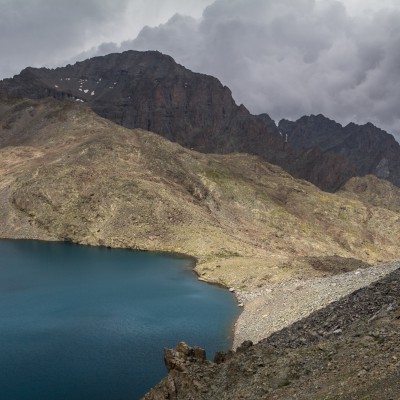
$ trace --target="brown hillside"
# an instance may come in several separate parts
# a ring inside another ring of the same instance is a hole
[[[330,273],[330,256],[342,258],[349,269],[353,268],[351,258],[370,263],[392,260],[400,257],[398,242],[400,235],[399,211],[390,207],[377,207],[363,200],[362,194],[358,198],[324,193],[308,182],[297,180],[279,168],[271,165],[254,156],[244,154],[222,155],[207,155],[188,150],[159,136],[143,130],[130,130],[103,119],[85,107],[49,99],[43,101],[23,100],[3,103],[0,108],[0,136],[4,147],[0,149],[0,237],[67,240],[83,244],[180,252],[192,255],[200,259],[196,269],[202,279],[240,288],[249,288],[296,277],[324,276]],[[6,146],[12,142],[19,145]]]

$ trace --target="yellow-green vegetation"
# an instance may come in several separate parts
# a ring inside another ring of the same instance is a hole
[[[351,269],[355,259],[372,264],[399,258],[400,212],[394,206],[376,205],[349,190],[336,194],[322,192],[310,183],[296,179],[277,167],[247,154],[207,155],[188,150],[157,135],[143,130],[129,130],[102,119],[85,107],[51,100],[41,102],[20,101],[1,107],[0,136],[8,135],[12,144],[0,149],[0,236],[6,238],[34,238],[50,240],[67,240],[83,244],[185,253],[198,259],[196,271],[201,279],[236,288],[251,288],[288,279],[335,273],[331,256]],[[385,182],[394,197],[400,198],[400,190]],[[315,269],[315,260],[323,266]]]

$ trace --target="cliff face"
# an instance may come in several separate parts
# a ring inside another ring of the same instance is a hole
[[[321,115],[305,116],[294,122],[286,120],[280,121],[279,128],[283,135],[287,135],[288,141],[293,148],[302,151],[318,148],[322,154],[331,154],[343,159],[346,163],[337,162],[336,171],[339,187],[346,182],[349,176],[361,176],[372,174],[380,178],[387,180],[400,187],[400,145],[396,141],[393,136],[369,123],[361,126],[351,123],[345,127]]]
[[[288,161],[285,169],[291,174],[297,178],[304,179],[314,184],[323,190],[330,192],[335,192],[346,182],[351,178],[358,175],[357,171],[351,162],[344,156],[330,152],[323,152],[319,147],[314,147],[302,150],[294,150],[289,146],[287,147]]]
[[[36,99],[51,96],[62,99],[67,98],[79,103],[86,103],[101,116],[128,128],[139,128],[155,132],[186,147],[204,152],[227,153],[237,151],[272,157],[283,142],[274,125],[268,127],[262,120],[251,115],[243,105],[237,106],[232,98],[230,90],[213,77],[192,72],[174,62],[172,58],[157,52],[145,52],[129,51],[124,53],[95,58],[54,70],[27,68],[19,75],[0,84],[0,89],[11,95]]]

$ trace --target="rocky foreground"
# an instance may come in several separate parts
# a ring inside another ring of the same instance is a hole
[[[248,291],[241,291],[235,292],[238,300],[244,307],[235,325],[233,348],[238,347],[244,340],[250,340],[255,343],[305,317],[327,305],[361,288],[366,286],[390,273],[399,266],[395,263],[391,263],[383,266],[366,268],[320,278],[298,280],[265,286],[261,288]],[[336,260],[338,266],[341,260]]]
[[[398,262],[391,265],[395,270],[384,278],[335,302],[254,345],[249,341],[245,342],[234,352],[216,355],[215,362],[207,361],[203,350],[182,343],[174,350],[165,350],[164,355],[169,374],[160,384],[143,398],[147,400],[176,399],[210,400],[219,399],[265,399],[332,400],[345,399],[396,400],[400,398],[400,271]]]

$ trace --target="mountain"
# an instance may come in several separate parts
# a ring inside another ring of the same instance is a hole
[[[205,152],[225,153],[234,152],[249,152],[253,154],[272,156],[278,148],[284,145],[276,127],[267,127],[263,121],[251,115],[243,105],[237,106],[232,98],[231,91],[214,77],[192,72],[177,63],[170,57],[154,51],[143,52],[128,51],[101,57],[97,57],[62,68],[46,69],[27,68],[12,79],[4,80],[0,85],[0,90],[14,96],[37,99],[49,96],[86,103],[99,115],[128,128],[139,128],[155,132],[186,147]]]
[[[306,181],[296,179],[278,167],[267,163],[259,157],[243,154],[217,155],[192,151],[148,131],[124,128],[98,116],[85,105],[49,98],[41,100],[11,99],[0,103],[0,238],[31,238],[47,240],[65,240],[83,244],[179,252],[189,254],[199,259],[196,269],[201,279],[227,286],[253,288],[271,282],[322,275],[333,271],[330,256],[340,259],[351,271],[354,259],[370,264],[397,259],[400,255],[398,240],[400,236],[399,211],[394,201],[380,204],[373,200],[371,189],[365,202],[359,184],[337,194],[326,193]],[[385,181],[394,198],[400,198],[400,189]],[[317,269],[315,258],[322,264]]]
[[[297,178],[306,179],[324,190],[333,192],[340,188],[351,176],[375,174],[399,186],[398,159],[399,151],[390,135],[370,126],[350,129],[346,127],[346,134],[342,133],[339,125],[331,127],[327,121],[314,123],[298,120],[299,129],[295,129],[296,123],[281,121],[278,129],[274,122],[267,114],[253,115],[242,105],[238,106],[233,99],[230,90],[213,77],[193,72],[178,64],[170,57],[154,51],[141,52],[128,51],[101,57],[97,57],[65,67],[53,69],[39,68],[27,68],[13,78],[0,81],[0,96],[21,97],[38,99],[50,96],[59,99],[68,99],[78,104],[84,103],[89,106],[99,115],[128,128],[138,128],[152,131],[187,148],[206,153],[219,153],[224,154],[238,152],[261,156],[265,160],[280,166]],[[341,145],[332,145],[335,140]],[[371,133],[365,134],[366,128]]]
[[[351,176],[363,176],[371,174],[391,182],[396,186],[400,186],[400,146],[393,136],[369,123],[362,125],[351,123],[344,127],[340,124],[321,115],[312,115],[303,117],[294,122],[286,120],[279,121],[279,129],[294,149],[301,151],[318,148],[322,154],[334,154],[346,160],[347,164],[340,167],[344,170],[352,171]],[[348,179],[345,173],[340,175],[338,187],[342,186]]]

